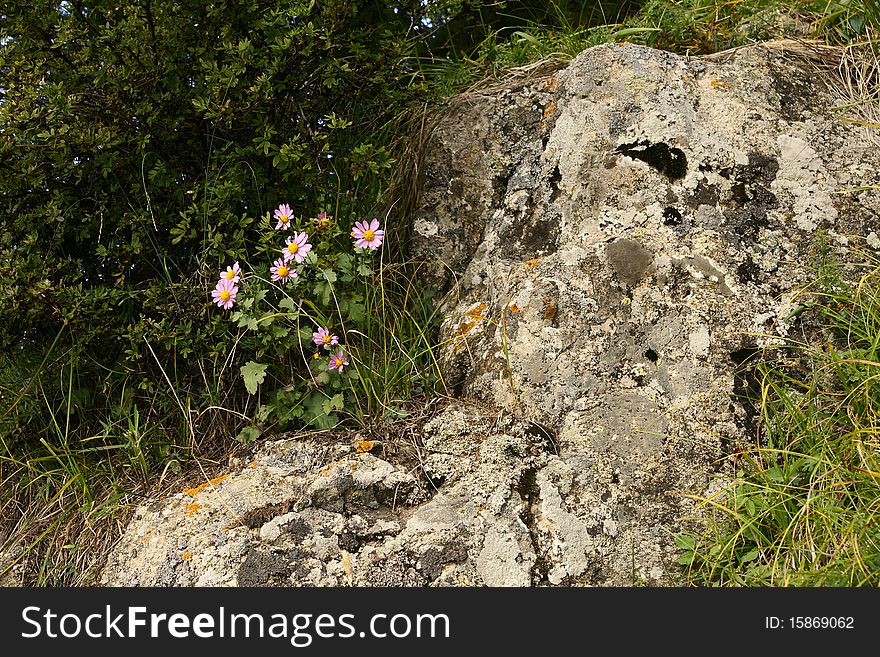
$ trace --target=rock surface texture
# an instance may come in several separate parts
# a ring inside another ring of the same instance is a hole
[[[800,331],[791,298],[813,276],[809,266],[820,232],[829,248],[876,244],[880,203],[878,153],[861,128],[835,118],[834,75],[773,47],[755,46],[707,61],[616,43],[587,50],[562,71],[459,97],[431,134],[425,162],[426,177],[413,225],[413,254],[427,263],[426,281],[443,290],[442,356],[457,395],[482,404],[452,403],[413,437],[420,456],[415,464],[364,451],[356,442],[293,438],[264,445],[251,463],[228,476],[141,507],[105,568],[103,583],[114,585],[628,585],[676,583],[674,535],[700,512],[694,499],[707,494],[727,472],[731,445],[753,439],[755,419],[737,397],[748,383],[737,367],[760,346]]]

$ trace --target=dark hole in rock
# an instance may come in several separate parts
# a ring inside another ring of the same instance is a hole
[[[550,185],[557,190],[559,187],[559,183],[561,182],[562,176],[558,165],[554,168],[549,181]]]
[[[535,563],[532,567],[531,575],[534,581],[543,582],[547,580],[551,569],[551,563],[547,559],[537,539],[537,520],[534,514],[534,507],[540,504],[540,488],[537,482],[537,468],[528,468],[521,475],[515,489],[525,503],[520,508],[519,517],[529,530],[529,535],[536,557]]]
[[[751,257],[749,257],[737,267],[737,276],[741,282],[757,282],[761,276],[761,271],[760,269]]]
[[[664,143],[651,144],[647,139],[640,141],[621,145],[615,150],[619,153],[645,162],[673,181],[684,177],[687,171],[687,159],[684,152],[680,149],[671,147]]]
[[[730,353],[730,358],[735,364],[739,366],[747,364],[752,359],[761,352],[761,348],[754,346],[746,346]]]
[[[449,384],[453,397],[460,397],[463,395],[466,382],[465,377],[462,376],[450,381]]]
[[[682,213],[675,208],[670,206],[663,209],[664,225],[669,226],[676,226],[681,224],[682,220]]]
[[[538,485],[536,476],[537,472],[535,468],[528,468],[522,473],[515,489],[525,502],[531,503],[540,498],[540,489]]]
[[[644,352],[644,356],[653,363],[657,362],[659,358],[657,352],[650,348]]]
[[[541,446],[546,452],[558,454],[555,435],[553,431],[547,427],[537,423],[532,422],[528,422],[525,431],[526,434],[539,439],[543,442]]]
[[[733,399],[737,400],[743,412],[743,416],[736,416],[735,422],[745,436],[753,436],[757,438],[759,431],[759,411],[758,407],[761,390],[761,383],[758,378],[755,366],[757,358],[762,351],[759,347],[748,345],[730,353],[730,358],[737,366],[734,376],[733,389]]]

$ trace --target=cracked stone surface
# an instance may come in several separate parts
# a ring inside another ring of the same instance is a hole
[[[549,475],[537,479],[540,473],[566,467],[531,423],[497,415],[463,404],[453,404],[424,426],[421,442],[436,474],[431,485],[383,459],[358,450],[358,443],[316,444],[314,440],[293,438],[266,444],[246,467],[140,508],[104,570],[102,584],[120,586],[391,586],[458,585],[524,586],[560,577],[582,575],[596,557],[592,539],[572,522]],[[558,550],[564,561],[548,574],[542,558]]]
[[[426,262],[426,279],[445,292],[441,338],[447,380],[461,397],[475,398],[542,426],[557,437],[560,461],[536,474],[535,526],[547,535],[552,550],[542,556],[550,583],[580,582],[615,584],[668,582],[671,535],[686,524],[682,495],[704,495],[713,477],[726,475],[728,446],[753,439],[754,419],[738,397],[748,383],[736,371],[746,354],[803,330],[804,314],[792,319],[793,297],[813,280],[818,234],[832,253],[850,247],[875,247],[880,205],[878,153],[865,129],[838,119],[835,73],[768,45],[743,48],[722,58],[688,58],[627,44],[610,44],[583,52],[564,71],[459,98],[433,131],[426,158],[422,200],[415,216],[412,255]]]
[[[412,255],[426,261],[425,282],[443,291],[441,341],[446,377],[461,398],[421,428],[419,468],[358,450],[355,438],[328,443],[298,437],[264,444],[251,463],[211,482],[141,506],[103,572],[108,585],[459,586],[667,585],[679,582],[673,536],[700,515],[696,500],[729,475],[729,446],[753,439],[755,419],[739,397],[747,383],[737,368],[754,349],[802,331],[810,313],[792,313],[795,295],[815,276],[810,268],[820,234],[831,253],[853,246],[879,249],[880,156],[862,128],[836,119],[831,109],[844,103],[834,90],[834,75],[771,47],[755,46],[713,59],[687,58],[632,45],[611,44],[584,51],[563,71],[461,96],[434,128],[427,150],[423,188],[413,220]]]

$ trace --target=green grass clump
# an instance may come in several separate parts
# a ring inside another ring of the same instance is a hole
[[[822,328],[817,340],[767,349],[753,371],[759,383],[759,444],[741,452],[735,478],[719,493],[701,502],[711,517],[704,531],[677,537],[688,581],[695,585],[770,586],[875,586],[880,584],[880,356],[880,269],[875,262],[863,266],[854,283],[837,266],[823,266],[817,290],[808,294],[799,308],[804,321],[817,320]]]

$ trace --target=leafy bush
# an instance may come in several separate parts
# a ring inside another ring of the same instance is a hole
[[[199,407],[221,404],[241,408],[248,395],[227,363],[232,353],[225,319],[211,310],[209,294],[217,269],[260,246],[259,218],[284,199],[298,216],[313,207],[333,207],[340,216],[379,209],[395,164],[381,133],[417,89],[406,69],[408,57],[431,33],[412,29],[416,16],[381,2],[326,0],[218,2],[37,2],[13,2],[0,17],[0,204],[0,348],[8,352],[18,373],[25,362],[42,363],[41,378],[52,382],[63,365],[77,369],[72,433],[86,435],[124,382],[135,381],[136,400],[159,420],[181,404],[169,394],[169,383]],[[14,415],[22,428],[47,425],[44,411],[22,402]],[[48,384],[41,391],[61,404],[68,392]],[[436,2],[433,11],[458,12],[462,2]],[[254,356],[241,347],[233,356],[239,365]]]

